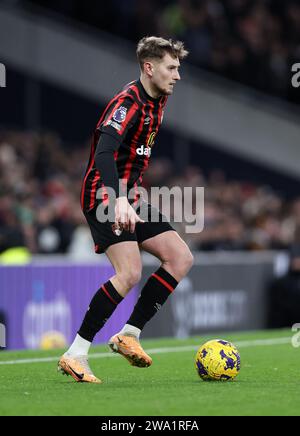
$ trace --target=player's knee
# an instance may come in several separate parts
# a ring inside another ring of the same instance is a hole
[[[193,265],[194,261],[194,257],[190,250],[188,249],[183,253],[181,262],[182,260],[183,269],[185,273],[186,274],[187,274]]]
[[[180,277],[185,277],[191,268],[194,262],[194,258],[192,253],[191,252],[187,247],[185,250],[182,250],[176,253],[174,253],[174,255],[170,261],[173,270],[176,271],[176,275]]]
[[[127,272],[127,283],[130,288],[131,288],[138,284],[141,279],[141,274],[142,276],[141,270],[133,268],[131,270]]]
[[[138,268],[131,267],[126,270],[125,270],[118,274],[119,278],[119,279],[124,285],[127,289],[130,289],[136,285],[141,279],[142,271]]]

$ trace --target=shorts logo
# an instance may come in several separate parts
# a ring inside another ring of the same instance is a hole
[[[116,110],[113,115],[113,119],[119,123],[121,123],[125,120],[127,112],[127,108],[123,106],[122,106],[117,109]]]
[[[117,227],[116,224],[112,224],[112,227],[111,225],[113,233],[117,236],[120,236],[121,235],[123,230]]]

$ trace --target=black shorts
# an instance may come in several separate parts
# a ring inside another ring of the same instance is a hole
[[[107,221],[103,222],[99,222],[96,215],[97,207],[88,212],[83,212],[89,225],[95,246],[95,253],[104,253],[107,248],[112,245],[120,242],[129,241],[136,241],[138,244],[161,233],[171,230],[175,231],[168,221],[165,215],[161,214],[161,212],[150,204],[144,204],[144,210],[146,213],[147,218],[144,223],[136,223],[134,234],[128,231],[123,230],[120,235],[117,235],[114,230],[114,222]],[[140,216],[143,220],[146,217],[141,214]]]

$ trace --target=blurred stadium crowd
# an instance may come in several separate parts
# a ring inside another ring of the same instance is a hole
[[[86,143],[68,153],[59,137],[51,133],[42,134],[26,132],[7,131],[0,134],[0,253],[12,247],[21,246],[27,247],[31,253],[88,253],[92,244],[90,233],[80,208],[79,198],[82,179],[89,153],[90,144]],[[300,197],[288,202],[268,187],[226,179],[226,175],[217,170],[205,178],[199,167],[187,167],[183,174],[176,175],[171,160],[153,158],[146,174],[144,186],[171,186],[201,186],[205,187],[205,230],[197,234],[185,234],[184,223],[173,224],[193,250],[259,250],[287,248],[295,239],[299,241],[300,215]]]
[[[190,51],[189,62],[230,79],[291,101],[299,102],[299,96],[290,85],[291,65],[298,61],[300,57],[300,0],[147,0],[134,0],[101,2],[96,0],[85,2],[78,0],[53,1],[41,0],[18,0],[18,3],[28,6],[35,4],[75,19],[130,40],[136,43],[142,36],[156,34],[166,37],[181,38]]]

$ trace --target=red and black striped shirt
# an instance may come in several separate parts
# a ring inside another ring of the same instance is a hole
[[[101,133],[107,133],[115,138],[119,141],[120,145],[118,149],[114,154],[114,159],[116,163],[119,179],[125,179],[129,189],[139,186],[142,182],[143,175],[148,166],[152,148],[160,126],[162,121],[164,108],[167,100],[166,96],[155,99],[148,95],[141,84],[140,80],[135,80],[127,85],[114,97],[109,102],[97,124],[93,137],[89,162],[84,178],[81,193],[81,206],[84,211],[88,211],[92,209],[96,206],[96,195],[99,188],[102,188],[102,195],[105,196],[105,186],[101,177],[100,171],[95,167],[95,152]]]

